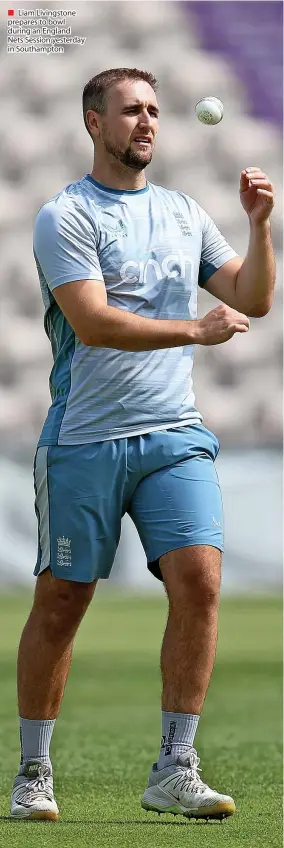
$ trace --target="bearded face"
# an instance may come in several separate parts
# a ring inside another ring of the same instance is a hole
[[[107,153],[112,155],[115,159],[127,167],[137,171],[142,171],[152,160],[154,145],[154,141],[152,135],[148,130],[139,133],[139,127],[137,130],[137,140],[136,138],[126,142],[125,145],[117,139],[113,138],[108,128],[107,121],[102,126],[101,138]]]

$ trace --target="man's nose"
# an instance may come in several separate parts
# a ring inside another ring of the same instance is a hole
[[[142,110],[144,111],[140,113],[139,118],[139,124],[143,125],[143,124],[148,126],[151,125],[151,114],[150,116],[147,110]]]

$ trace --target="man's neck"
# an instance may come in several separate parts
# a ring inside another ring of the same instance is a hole
[[[108,187],[120,190],[137,190],[145,188],[146,184],[145,171],[136,171],[123,165],[118,163],[111,167],[107,164],[99,163],[94,162],[93,168],[90,175],[99,182]]]

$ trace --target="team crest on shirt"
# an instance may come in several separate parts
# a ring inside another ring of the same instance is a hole
[[[186,220],[182,214],[181,213],[174,211],[173,214],[180,229],[183,235],[187,236],[191,236],[192,232]]]

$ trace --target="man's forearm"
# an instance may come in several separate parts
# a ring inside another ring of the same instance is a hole
[[[246,332],[249,328],[249,322],[248,317],[225,305],[221,305],[207,314],[203,319],[195,320],[163,320],[146,318],[114,307],[104,306],[92,321],[92,325],[88,339],[86,336],[80,340],[88,346],[97,347],[104,347],[126,351],[143,351],[165,349],[195,344],[206,345],[214,345],[226,342],[236,333]]]
[[[93,322],[93,326],[84,342],[88,346],[108,347],[128,351],[142,351],[169,348],[194,344],[197,333],[196,329],[197,321],[183,320],[162,320],[142,317],[131,312],[106,305],[100,312]]]
[[[272,305],[276,271],[275,270],[275,261],[271,235],[270,221],[266,221],[261,224],[255,225],[250,223],[250,238],[248,251],[237,277],[236,282],[236,293],[239,301],[242,305],[242,310],[247,314],[253,316],[255,311],[255,316],[260,316],[266,314]]]

